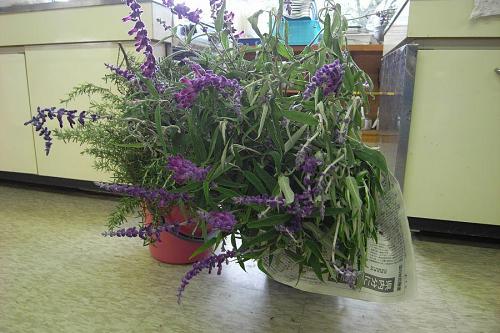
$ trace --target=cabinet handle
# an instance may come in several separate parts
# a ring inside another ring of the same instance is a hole
[[[495,68],[495,70],[494,70],[496,74],[500,75],[500,68]]]

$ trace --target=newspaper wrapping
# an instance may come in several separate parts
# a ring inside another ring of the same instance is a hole
[[[321,282],[311,269],[305,268],[297,284],[298,266],[286,255],[275,256],[270,267],[266,265],[266,269],[272,278],[279,282],[304,291],[321,294],[385,303],[396,302],[412,298],[416,293],[415,261],[408,221],[405,212],[402,194],[398,183],[394,176],[390,175],[383,181],[384,192],[379,199],[379,211],[376,220],[379,230],[378,243],[370,239],[367,246],[368,256],[363,276],[364,282],[362,287],[357,289],[351,289],[344,283],[332,281]]]

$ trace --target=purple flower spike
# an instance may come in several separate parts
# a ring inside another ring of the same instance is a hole
[[[180,286],[178,289],[178,303],[181,303],[182,294],[186,287],[189,283],[191,279],[198,275],[204,269],[208,269],[209,275],[213,268],[217,267],[217,275],[220,275],[222,271],[222,267],[223,263],[229,264],[228,259],[236,256],[236,251],[227,251],[227,252],[216,255],[215,254],[207,258],[197,262],[193,264],[192,269],[188,271],[182,279]]]
[[[183,3],[181,4],[175,4],[173,0],[162,0],[163,4],[170,9],[170,10],[173,14],[177,15],[178,19],[182,19],[185,18],[191,22],[191,23],[198,24],[200,21],[202,10],[198,9],[192,10]]]
[[[200,211],[199,213],[200,217],[206,221],[209,225],[216,229],[226,232],[231,232],[237,222],[234,215],[230,212],[208,212]]]
[[[121,184],[101,183],[94,183],[99,187],[105,190],[110,192],[123,194],[134,197],[142,199],[149,202],[155,202],[160,208],[168,205],[174,202],[181,201],[186,201],[190,200],[190,196],[185,193],[172,193],[168,192],[162,188],[158,189],[147,189],[137,186]]]
[[[123,20],[124,22],[131,21],[136,22],[134,26],[128,33],[131,35],[135,35],[135,41],[136,51],[139,52],[142,50],[146,58],[145,62],[141,66],[141,70],[144,77],[148,78],[152,78],[156,71],[156,62],[155,58],[153,54],[153,49],[150,43],[150,39],[148,38],[148,34],[144,24],[141,19],[142,10],[140,5],[138,4],[136,0],[127,0],[127,5],[130,7],[131,11],[128,16],[124,17]]]
[[[332,93],[336,93],[340,87],[343,77],[343,70],[342,65],[337,58],[333,63],[322,66],[315,74],[312,78],[310,83],[307,85],[305,90],[303,94],[303,99],[307,100],[311,98],[317,88],[323,88],[323,95],[326,96]]]
[[[86,111],[79,112],[75,110],[67,110],[63,108],[57,109],[54,107],[42,109],[38,106],[36,115],[32,117],[32,119],[24,123],[24,125],[32,125],[39,136],[43,136],[45,143],[45,151],[47,156],[49,154],[52,144],[51,132],[45,125],[48,117],[49,120],[57,119],[61,129],[64,125],[64,116],[66,119],[71,128],[75,125],[77,120],[80,125],[84,126],[87,119],[91,119],[93,121],[97,121],[100,117],[95,114],[88,116]]]
[[[174,96],[181,108],[191,108],[201,91],[209,87],[213,87],[225,97],[229,96],[228,91],[232,93],[232,100],[235,112],[239,115],[241,106],[241,100],[243,89],[240,85],[237,80],[227,78],[216,74],[212,71],[203,69],[200,65],[195,63],[188,59],[184,59],[184,62],[189,65],[195,76],[193,79],[186,77],[182,77],[180,81],[186,86]]]
[[[138,227],[134,226],[127,229],[122,229],[115,231],[112,230],[103,232],[102,235],[105,237],[126,237],[133,238],[138,237],[144,240],[150,239],[161,242],[160,236],[162,232],[169,232],[174,234],[178,234],[180,226],[192,223],[194,222],[192,220],[188,220],[182,223],[172,224],[163,224],[158,226],[148,225]]]
[[[359,273],[359,272],[350,266],[344,267],[346,268],[341,269],[336,266],[334,266],[335,270],[341,275],[341,279],[352,289],[354,289],[356,285]]]
[[[313,214],[315,206],[314,203],[314,195],[318,193],[316,189],[312,189],[304,192],[296,194],[293,202],[287,205],[283,197],[272,197],[267,195],[251,196],[242,196],[233,198],[234,203],[240,205],[259,205],[266,206],[270,208],[285,212],[300,219],[309,217]]]
[[[173,173],[173,178],[176,183],[180,185],[185,183],[189,181],[203,181],[206,177],[209,171],[210,167],[204,168],[198,167],[192,162],[179,155],[169,157],[166,168]]]
[[[136,79],[136,77],[133,72],[129,71],[131,70],[123,69],[121,68],[113,65],[107,64],[105,64],[105,68],[106,67],[116,74],[124,78],[128,81],[132,81]]]

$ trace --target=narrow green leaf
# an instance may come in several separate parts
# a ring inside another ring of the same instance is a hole
[[[252,28],[257,35],[261,38],[263,38],[264,37],[260,31],[258,27],[259,16],[264,12],[264,10],[260,10],[252,14],[248,19],[249,23],[250,23]]]
[[[267,192],[264,186],[257,176],[251,172],[249,171],[243,171],[243,174],[248,181],[254,186],[256,190],[262,194],[266,194]]]
[[[257,138],[259,138],[262,132],[266,119],[269,107],[268,104],[264,104],[263,106],[263,110],[261,115]]]
[[[373,165],[379,169],[384,173],[388,172],[387,164],[384,156],[381,152],[377,150],[361,144],[358,147],[354,147],[353,151],[355,156],[360,159],[368,163]]]
[[[284,148],[285,152],[287,152],[292,148],[294,147],[297,142],[302,136],[308,125],[303,125],[303,126],[293,134],[285,144]]]
[[[277,214],[279,215],[274,215],[269,217],[257,220],[251,221],[247,224],[248,228],[254,229],[259,228],[272,226],[282,224],[290,220],[291,216],[287,214]]]
[[[332,42],[331,25],[331,21],[330,14],[328,13],[326,13],[323,26],[324,26],[323,40],[325,44],[326,47],[331,47]]]
[[[271,276],[265,268],[263,264],[263,260],[262,259],[258,259],[257,261],[257,265],[260,270],[270,277],[271,277]]]
[[[354,201],[351,201],[352,207],[355,213],[359,211],[361,207],[362,203],[362,201],[360,197],[359,192],[358,186],[355,178],[351,176],[349,176],[345,178],[347,188],[351,197]]]
[[[278,177],[278,182],[280,189],[283,194],[285,198],[286,203],[289,204],[293,202],[294,200],[294,193],[290,186],[289,179],[287,176],[282,175]]]
[[[243,244],[242,243],[241,249],[247,249],[252,247],[255,245],[259,245],[263,242],[268,242],[272,240],[278,236],[278,232],[276,230],[272,229],[268,231],[260,234],[252,238],[247,238]]]
[[[158,105],[155,110],[155,123],[157,134],[159,138],[162,148],[165,154],[169,153],[168,152],[165,138],[163,134],[163,130],[161,122],[161,109],[160,105]]]
[[[198,255],[202,253],[206,250],[213,247],[216,243],[222,239],[221,235],[219,234],[209,239],[193,252],[194,253],[190,256],[190,260],[191,259]]]
[[[290,111],[284,111],[283,114],[287,119],[305,124],[312,126],[316,126],[318,124],[318,120],[316,118],[309,114],[304,112]]]
[[[224,26],[224,14],[226,5],[224,0],[221,7],[218,11],[217,16],[214,23],[215,23],[215,29],[217,32],[221,32]]]
[[[276,179],[273,177],[266,171],[260,166],[256,164],[254,170],[255,174],[262,180],[264,184],[267,188],[269,192],[272,192],[274,188],[276,185]]]
[[[219,185],[218,185],[216,189],[215,190],[223,195],[223,198],[232,198],[236,197],[241,196],[241,194],[237,192],[230,189],[225,188]]]
[[[281,42],[278,42],[277,46],[277,50],[278,54],[288,60],[292,60],[293,58],[293,51],[289,51],[291,50],[285,46],[286,45]]]

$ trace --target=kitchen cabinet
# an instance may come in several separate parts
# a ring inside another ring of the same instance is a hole
[[[31,126],[23,126],[23,123],[31,118],[28,88],[26,76],[25,57],[23,53],[0,53],[0,100],[2,104],[0,111],[1,130],[0,131],[0,171],[15,172],[21,172],[31,174],[37,174],[36,156],[33,141],[33,131]]]
[[[25,52],[32,108],[53,106],[79,110],[88,110],[90,99],[86,96],[81,96],[67,105],[58,103],[61,99],[65,98],[72,88],[83,83],[94,83],[101,86],[105,84],[102,77],[109,71],[104,67],[104,63],[116,63],[119,50],[117,45],[113,43],[97,43],[93,44],[80,44],[27,47]],[[109,176],[92,169],[93,160],[89,156],[81,154],[82,148],[79,144],[71,142],[65,144],[55,139],[49,156],[45,156],[43,138],[36,136],[35,143],[38,159],[38,174],[44,176],[96,181],[105,179]],[[50,125],[53,129],[57,127],[57,122],[53,121]]]
[[[500,147],[500,75],[495,72],[495,68],[500,68],[500,50],[420,50],[418,54],[413,99],[413,106],[404,184],[404,195],[409,216],[455,221],[500,225]]]
[[[471,20],[470,16],[474,4],[474,0],[439,0],[431,1],[409,0],[403,6],[385,33],[386,40],[381,75],[381,90],[393,93],[381,98],[380,117],[380,132],[390,134],[390,142],[381,145],[402,187],[408,215],[413,229],[476,235],[500,238],[500,147],[500,15]]]

